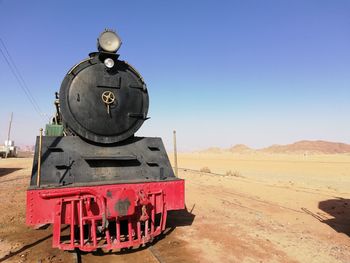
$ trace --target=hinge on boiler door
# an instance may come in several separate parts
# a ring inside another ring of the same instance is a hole
[[[134,118],[143,120],[147,120],[151,118],[149,117],[147,117],[146,114],[142,113],[130,113],[127,115],[131,118]]]

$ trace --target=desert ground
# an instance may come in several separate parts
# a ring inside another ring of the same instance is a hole
[[[179,177],[186,179],[186,202],[187,210],[170,214],[168,221],[169,230],[164,236],[146,248],[125,252],[83,254],[81,258],[82,262],[328,262],[350,262],[350,154],[313,155],[293,154],[241,153],[243,154],[206,152],[178,154]],[[32,162],[32,158],[18,158],[16,159],[0,159],[0,222],[0,262],[74,262],[75,254],[51,248],[51,227],[43,230],[32,230],[25,225],[25,193],[29,180]]]

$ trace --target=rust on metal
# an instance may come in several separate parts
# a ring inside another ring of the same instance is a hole
[[[121,199],[116,202],[114,206],[114,210],[121,216],[126,216],[128,212],[129,208],[131,204],[128,198],[127,198],[123,200],[121,200]]]

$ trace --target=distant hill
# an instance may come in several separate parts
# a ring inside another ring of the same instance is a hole
[[[311,141],[303,140],[304,141],[299,141],[292,144],[282,145],[273,145],[269,147],[259,150],[260,151],[270,153],[310,153],[331,154],[346,153],[350,153],[350,146],[349,144],[333,142],[323,141],[319,140],[315,141]]]
[[[204,150],[198,152],[202,153],[220,153],[224,152],[224,150],[218,147],[211,147]]]
[[[211,147],[201,151],[198,152],[203,153],[216,154],[223,153],[229,153],[227,152],[236,153],[245,153],[254,152],[255,150],[248,147],[248,146],[242,144],[238,144],[231,147],[232,148],[225,149],[218,147]]]
[[[314,141],[303,140],[291,144],[283,145],[273,145],[266,148],[260,149],[253,149],[243,144],[239,144],[235,145],[228,149],[224,149],[217,147],[212,147],[199,152],[204,153],[213,153],[217,154],[222,153],[254,153],[258,152],[276,154],[280,153],[285,154],[291,153],[308,154],[333,154],[350,153],[350,144],[335,142],[324,141],[320,140]]]
[[[229,152],[236,153],[247,153],[254,152],[255,150],[250,148],[247,146],[243,144],[238,144],[236,145],[235,145],[228,149]]]

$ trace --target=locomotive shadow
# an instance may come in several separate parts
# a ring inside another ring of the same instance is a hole
[[[53,237],[53,235],[52,233],[39,239],[18,249],[16,251],[12,251],[12,250],[6,255],[4,257],[0,258],[0,262],[3,262],[29,249],[30,249],[35,246]],[[69,227],[66,227],[61,230],[64,230],[68,228]]]
[[[192,225],[193,222],[195,218],[195,214],[192,213],[195,207],[195,203],[189,212],[186,206],[185,209],[174,211],[170,211],[168,212],[167,227],[173,228],[180,227],[188,226]]]
[[[22,168],[0,168],[0,177],[5,176],[16,171],[24,169]]]
[[[195,206],[195,204],[189,212],[186,206],[185,209],[173,211],[169,211],[168,214],[166,229],[163,233],[156,237],[155,237],[153,241],[141,247],[135,248],[126,249],[122,249],[119,251],[103,251],[101,248],[91,254],[95,255],[93,256],[115,255],[128,254],[133,253],[144,250],[150,248],[165,238],[169,235],[178,227],[183,227],[192,225],[196,215],[192,213]],[[81,254],[86,254],[89,252],[84,252],[80,251]]]
[[[44,237],[30,244],[26,245],[15,251],[12,251],[6,255],[4,257],[0,258],[0,262],[3,262],[29,249],[50,238],[52,238],[53,234],[51,234],[49,235]]]
[[[339,197],[335,199],[331,199],[319,202],[319,209],[320,209],[326,213],[333,217],[333,218],[330,219],[321,217],[320,216],[317,218],[319,221],[328,225],[338,232],[343,233],[349,236],[350,236],[350,199],[345,199]]]

